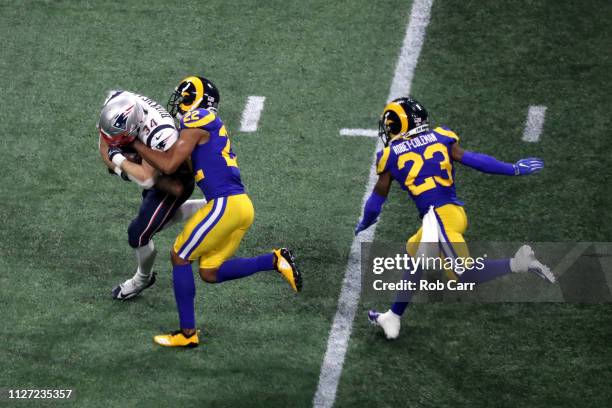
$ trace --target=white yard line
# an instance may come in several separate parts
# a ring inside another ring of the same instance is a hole
[[[528,142],[538,142],[540,138],[542,131],[544,123],[547,106],[529,106],[528,113],[522,140]]]
[[[321,368],[319,383],[313,401],[313,407],[332,407],[334,403],[338,386],[351,333],[352,326],[361,293],[360,250],[361,242],[370,242],[374,239],[376,224],[362,232],[353,240],[342,286],[337,309],[327,343],[327,348]],[[388,101],[409,94],[415,69],[425,38],[426,29],[430,19],[430,14],[433,0],[414,0],[410,16],[398,61],[391,86]],[[375,160],[374,156],[371,165],[366,190],[362,199],[362,208],[376,181]],[[383,143],[379,140],[377,144],[376,150],[380,150]]]
[[[576,263],[576,262],[582,255],[591,245],[590,243],[578,242],[572,249],[568,251],[562,259],[558,263],[554,268],[552,272],[555,276],[557,280],[572,266]]]
[[[612,289],[612,266],[607,257],[612,252],[612,248],[610,247],[609,243],[595,243],[595,249],[596,253],[600,254],[599,258],[602,269],[603,274],[608,286],[608,288]]]
[[[258,123],[264,106],[265,98],[264,96],[249,96],[242,115],[240,132],[255,132],[258,127]]]
[[[373,137],[377,137],[378,135],[378,131],[374,129],[349,128],[342,128],[339,132],[341,136],[358,136]]]

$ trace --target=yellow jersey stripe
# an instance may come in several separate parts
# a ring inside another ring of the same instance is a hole
[[[385,169],[386,165],[390,152],[390,147],[386,146],[383,150],[382,156],[377,165],[377,172],[378,174],[382,173]]]
[[[454,139],[457,141],[459,141],[459,137],[453,131],[442,129],[444,128],[438,127],[434,129],[434,131],[443,135]]]
[[[213,121],[216,117],[213,112],[209,113],[204,117],[196,121],[192,122],[184,122],[185,126],[192,128],[201,127],[206,125]]]

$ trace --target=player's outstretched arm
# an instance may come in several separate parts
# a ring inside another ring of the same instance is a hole
[[[530,158],[522,159],[513,164],[501,161],[491,156],[485,154],[463,150],[456,142],[452,147],[451,154],[454,160],[458,161],[467,166],[485,173],[513,176],[522,175],[528,175],[537,173],[544,168],[544,161],[539,158]]]
[[[198,142],[202,139],[208,138],[208,133],[201,129],[185,129],[180,132],[179,140],[168,150],[164,152],[151,149],[136,139],[134,143],[134,147],[142,157],[160,171],[166,174],[173,174],[183,162],[188,158]]]
[[[366,201],[362,218],[355,228],[355,235],[368,228],[376,222],[388,194],[392,180],[391,175],[388,171],[379,175],[379,179],[374,187],[373,191],[367,201]]]

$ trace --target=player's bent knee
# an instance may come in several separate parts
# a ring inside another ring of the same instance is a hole
[[[185,260],[179,257],[177,253],[173,250],[171,250],[171,261],[173,265],[183,265],[190,264],[191,262],[187,260]]]
[[[143,237],[143,232],[139,224],[133,221],[128,228],[128,244],[133,248],[137,248],[141,246],[147,245],[149,241],[149,237]]]
[[[200,278],[201,276],[202,280],[208,283],[216,283],[217,281],[217,272],[218,268],[209,268],[205,269],[201,268],[199,270]]]

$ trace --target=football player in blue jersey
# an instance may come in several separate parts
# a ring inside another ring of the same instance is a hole
[[[440,127],[430,130],[427,111],[421,104],[411,97],[403,97],[394,100],[386,105],[379,121],[379,134],[385,147],[377,153],[376,168],[378,179],[371,194],[365,204],[363,215],[355,230],[356,235],[376,222],[388,194],[392,181],[396,180],[402,189],[406,191],[414,202],[422,218],[431,210],[438,225],[441,254],[449,258],[467,258],[469,254],[463,235],[467,227],[467,217],[462,204],[455,195],[455,162],[486,173],[510,176],[524,176],[538,173],[544,166],[543,160],[536,158],[521,159],[515,163],[506,163],[484,154],[463,150],[459,145],[459,138],[450,128]],[[453,271],[447,271],[450,279],[457,279],[461,282],[478,284],[512,272],[519,273],[531,272],[552,283],[556,280],[549,268],[537,260],[531,248],[524,244],[511,259],[485,260],[483,269],[470,268],[458,277]],[[400,318],[406,309],[414,291],[400,292],[390,310],[384,313],[379,313],[372,309],[368,314],[369,320],[383,329],[387,338],[396,339],[400,330]],[[407,241],[407,249],[411,256],[415,256],[423,234],[423,226]],[[422,275],[422,270],[405,273],[403,279],[418,281]]]
[[[136,153],[123,146],[137,138],[153,148],[161,151],[169,149],[176,142],[178,133],[172,117],[162,106],[150,98],[124,90],[114,90],[109,92],[102,108],[98,125],[99,135],[99,152],[110,173],[118,175],[124,180],[134,182],[142,188],[142,201],[137,215],[128,226],[128,243],[134,250],[138,266],[134,275],[112,289],[112,298],[119,300],[125,300],[135,297],[147,288],[154,284],[156,275],[152,270],[156,254],[153,239],[154,234],[174,223],[187,219],[206,203],[203,199],[188,200],[194,188],[194,182],[188,164],[183,164],[178,171],[170,175],[162,175],[145,161],[139,160]]]
[[[153,150],[139,141],[134,141],[134,148],[150,163],[165,174],[172,174],[181,163],[190,157],[196,182],[209,202],[190,218],[176,240],[171,252],[174,291],[179,315],[180,330],[171,333],[155,336],[154,341],[159,345],[173,347],[196,347],[199,343],[194,311],[195,285],[191,265],[193,261],[199,260],[199,273],[204,282],[217,283],[246,277],[261,271],[277,271],[285,278],[295,292],[300,292],[302,285],[302,278],[296,266],[294,256],[289,249],[283,248],[252,258],[237,258],[233,257],[244,235],[250,227],[254,218],[254,208],[242,182],[236,156],[232,150],[228,131],[217,113],[219,96],[215,86],[206,78],[191,76],[181,81],[169,101],[169,111],[179,119],[180,136],[174,146],[165,152]]]

